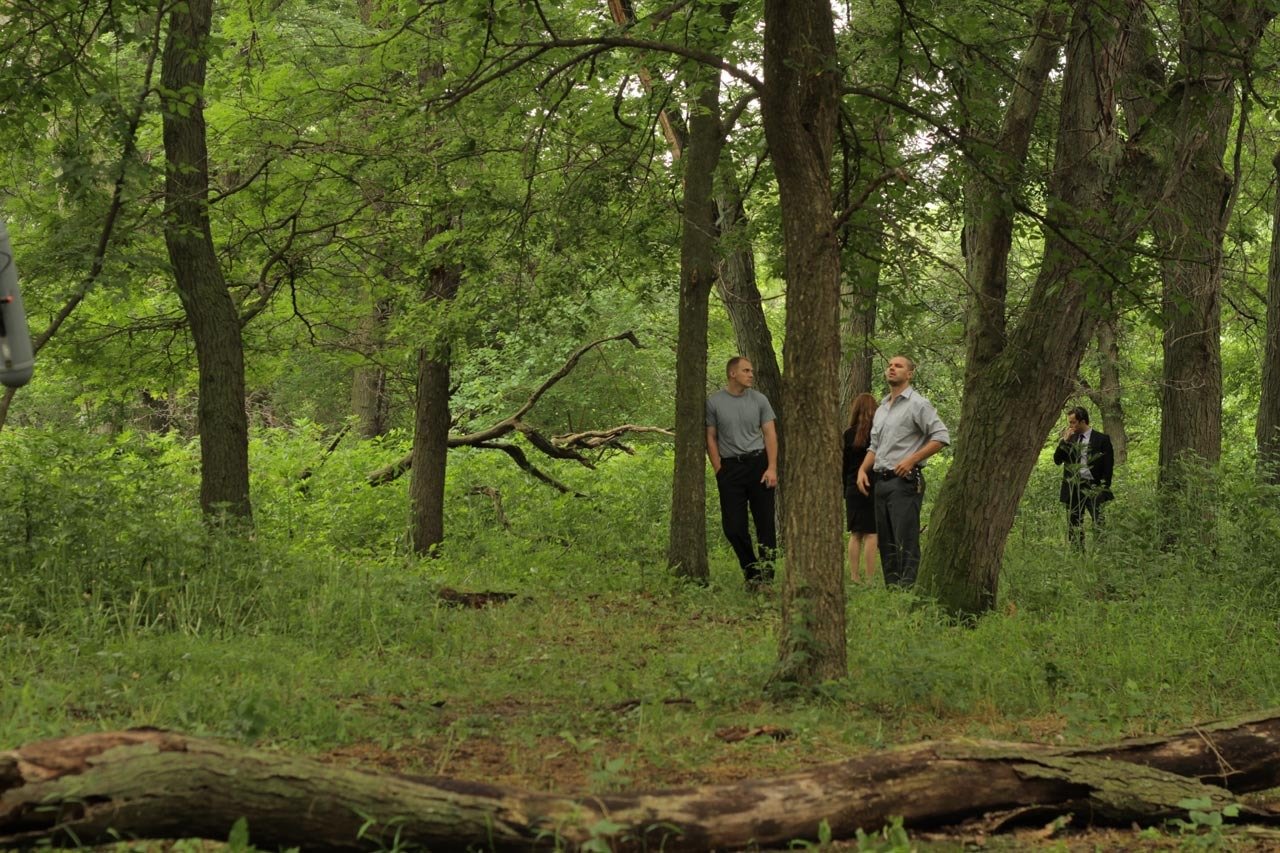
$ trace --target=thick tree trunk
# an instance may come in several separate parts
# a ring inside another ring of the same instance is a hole
[[[1233,120],[1236,82],[1247,74],[1265,25],[1275,13],[1271,6],[1239,0],[1188,0],[1179,5],[1182,34],[1179,59],[1170,100],[1160,105],[1153,117],[1152,137],[1169,173],[1152,217],[1152,232],[1161,258],[1165,331],[1161,406],[1160,485],[1183,487],[1184,456],[1213,465],[1221,456],[1222,376],[1220,349],[1220,306],[1224,235],[1232,207],[1234,179],[1222,167]]]
[[[765,0],[764,87],[761,104],[764,127],[779,186],[787,278],[783,406],[788,415],[784,523],[786,548],[778,674],[779,680],[812,685],[847,675],[841,496],[839,478],[831,475],[839,468],[840,268],[829,173],[840,93],[831,5],[823,0]]]
[[[1232,89],[1209,93],[1202,85],[1188,84],[1184,92],[1185,103],[1178,140],[1190,137],[1202,142],[1174,159],[1187,170],[1178,182],[1178,191],[1166,197],[1152,224],[1162,269],[1164,330],[1159,464],[1161,486],[1179,485],[1184,455],[1214,465],[1221,457],[1222,371],[1220,349],[1220,310],[1223,239],[1232,181],[1221,165],[1233,113]]]
[[[1277,191],[1273,204],[1273,223],[1268,272],[1265,342],[1265,350],[1261,373],[1262,377],[1261,395],[1256,424],[1257,460],[1259,472],[1264,481],[1273,484],[1280,484],[1280,191]],[[1272,166],[1280,177],[1280,151],[1273,157]]]
[[[411,538],[415,554],[432,555],[444,539],[445,484],[451,420],[450,409],[450,347],[446,341],[420,349],[415,404],[415,421],[411,460],[412,472],[409,489],[411,512]],[[454,298],[460,283],[460,270],[451,266],[438,266],[431,271],[428,299],[446,302]]]
[[[199,375],[198,411],[201,453],[201,505],[206,514],[228,513],[250,519],[247,424],[243,354],[239,317],[224,280],[213,245],[208,216],[208,162],[203,95],[213,0],[192,0],[174,7],[162,60],[163,139],[167,163],[165,193],[165,238],[180,297],[195,344]]]
[[[684,152],[680,290],[676,361],[675,463],[673,477],[668,562],[678,575],[705,583],[709,577],[706,534],[706,412],[709,298],[717,267],[713,177],[718,166],[722,144],[719,117],[719,72],[700,65],[690,67],[687,91],[694,97],[690,112],[688,144]]]
[[[955,615],[978,614],[994,606],[1005,542],[1018,504],[1047,435],[1059,416],[1097,322],[1088,305],[1104,295],[1110,280],[1098,269],[1114,256],[1112,229],[1117,218],[1108,214],[1120,148],[1115,126],[1114,87],[1118,65],[1111,58],[1122,54],[1128,20],[1138,0],[1081,0],[1076,6],[1067,47],[1054,173],[1049,189],[1049,210],[1042,264],[1025,311],[1005,348],[979,373],[968,376],[961,420],[954,443],[955,456],[930,519],[930,542],[941,546],[925,548],[920,571],[920,585]]]
[[[1194,727],[1165,739],[1141,739],[1095,748],[1058,748],[998,742],[934,742],[886,750],[776,778],[662,791],[571,797],[443,778],[380,775],[153,730],[102,733],[36,743],[0,754],[0,847],[35,847],[41,842],[95,844],[120,838],[227,838],[235,821],[244,818],[254,846],[328,850],[384,849],[393,844],[439,850],[601,849],[685,851],[781,847],[796,839],[814,839],[825,821],[833,839],[853,838],[858,830],[874,831],[898,815],[907,827],[944,826],[981,818],[996,828],[1032,806],[1040,820],[1061,813],[1105,823],[1152,822],[1187,814],[1182,799],[1209,797],[1208,811],[1220,811],[1240,793],[1280,786],[1280,719],[1273,713]]]
[[[1060,3],[1050,3],[1040,12],[1029,48],[1023,52],[1002,124],[993,140],[985,140],[975,136],[981,129],[969,128],[969,175],[965,189],[965,216],[962,243],[970,296],[966,327],[966,386],[976,383],[984,370],[1004,349],[1006,342],[1008,272],[1007,263],[1012,244],[1014,217],[1013,199],[1021,189],[1027,151],[1049,73],[1056,66],[1068,17]]]

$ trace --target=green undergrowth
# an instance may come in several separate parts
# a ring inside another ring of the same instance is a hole
[[[554,787],[563,776],[600,791],[716,777],[715,768],[732,765],[738,775],[779,771],[921,738],[986,737],[1080,743],[1177,728],[1199,721],[1277,704],[1280,578],[1275,495],[1225,464],[1210,495],[1191,495],[1183,508],[1156,497],[1136,462],[1112,511],[1108,539],[1081,555],[1068,551],[1051,467],[1033,477],[1007,550],[999,607],[972,627],[957,627],[914,595],[876,586],[847,591],[849,678],[797,699],[769,690],[780,622],[775,598],[746,593],[709,507],[714,577],[707,587],[681,584],[662,568],[671,457],[662,445],[602,458],[596,468],[556,469],[556,475],[585,496],[564,495],[525,476],[501,454],[457,453],[450,458],[446,547],[432,560],[408,553],[406,482],[371,488],[364,476],[404,452],[404,437],[342,445],[328,457],[318,429],[258,435],[253,445],[255,534],[210,530],[196,512],[196,449],[174,437],[137,435],[108,438],[14,429],[5,431],[0,519],[0,747],[77,732],[146,725],[317,755],[360,745],[397,756],[397,768],[462,773],[482,743],[514,779]],[[508,602],[478,610],[449,607],[438,596],[442,588],[516,593]],[[776,737],[727,738],[726,731],[768,732]]]

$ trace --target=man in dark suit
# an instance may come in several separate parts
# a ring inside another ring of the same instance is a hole
[[[1113,498],[1111,487],[1114,462],[1114,453],[1111,439],[1103,433],[1090,427],[1088,411],[1082,407],[1074,407],[1068,411],[1068,426],[1063,432],[1053,458],[1055,464],[1064,466],[1059,499],[1067,506],[1069,539],[1076,548],[1084,549],[1083,519],[1086,511],[1092,516],[1096,539],[1103,526],[1103,504]]]

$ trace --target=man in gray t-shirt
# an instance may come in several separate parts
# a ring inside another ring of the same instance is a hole
[[[767,398],[751,387],[754,383],[754,368],[746,357],[736,356],[727,363],[727,387],[708,397],[706,408],[706,429],[707,449],[716,479],[724,532],[739,561],[749,589],[773,580],[772,562],[776,546],[774,493],[777,483],[777,448],[776,417]],[[748,510],[755,525],[760,554],[755,553],[748,521]]]

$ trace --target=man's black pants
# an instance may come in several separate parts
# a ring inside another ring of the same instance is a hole
[[[920,521],[924,485],[923,474],[917,470],[912,478],[876,476],[874,486],[874,506],[879,550],[886,586],[912,586],[916,580],[920,558]]]
[[[1073,486],[1069,490],[1068,515],[1068,535],[1071,545],[1078,549],[1083,550],[1085,546],[1084,518],[1086,511],[1093,519],[1095,542],[1100,535],[1104,525],[1103,503],[1101,492],[1091,487],[1081,488]]]
[[[766,454],[761,452],[756,455],[723,459],[716,480],[719,496],[723,530],[738,559],[748,583],[771,582],[773,578],[772,561],[776,552],[775,489],[764,486],[761,479],[768,466]],[[748,511],[754,522],[761,553],[757,556],[753,547],[748,520]]]

